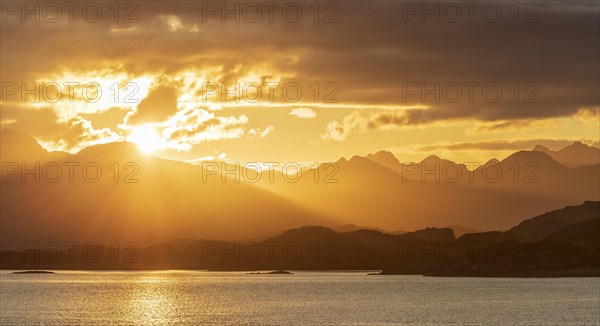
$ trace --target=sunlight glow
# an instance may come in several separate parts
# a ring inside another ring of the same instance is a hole
[[[134,127],[127,140],[134,143],[138,145],[141,150],[147,153],[151,153],[162,147],[162,140],[155,128],[149,125],[143,125],[145,126]]]

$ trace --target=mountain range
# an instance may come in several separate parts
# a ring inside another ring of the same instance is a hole
[[[40,248],[4,248],[0,254],[0,267],[4,269],[91,269],[128,270],[151,269],[238,270],[382,270],[381,274],[421,274],[438,276],[600,276],[600,202],[586,202],[580,205],[567,207],[540,215],[524,221],[507,231],[469,233],[456,238],[452,230],[448,228],[429,228],[401,234],[384,233],[376,230],[359,229],[345,232],[338,232],[322,226],[307,226],[288,230],[262,240],[239,242],[233,241],[180,239],[142,248],[136,246],[104,247],[94,244],[91,257],[85,244],[62,249],[54,247]]]
[[[492,160],[479,165],[459,164],[433,156],[414,164],[402,163],[391,153],[385,151],[320,164],[317,168],[304,170],[298,180],[292,181],[277,170],[272,181],[263,170],[257,182],[222,172],[235,167],[231,162],[217,162],[221,171],[210,170],[206,167],[156,157],[139,151],[136,145],[129,143],[113,143],[91,146],[75,154],[45,151],[32,137],[9,130],[2,130],[0,152],[2,164],[0,235],[4,241],[19,242],[134,242],[144,246],[182,238],[235,240],[256,239],[306,225],[319,225],[331,228],[342,225],[362,225],[378,230],[412,230],[453,225],[469,230],[505,230],[527,218],[564,206],[600,200],[600,164],[591,162],[589,152],[598,150],[578,143],[565,148],[572,159],[585,165],[566,166],[538,147],[532,151],[519,151],[502,160]],[[36,163],[41,164],[37,172],[28,172],[22,168],[35,170]],[[98,166],[103,173],[95,180]],[[239,173],[243,176],[250,170],[242,168]],[[56,174],[57,165],[62,170],[59,178]]]
[[[600,149],[586,145],[580,142],[574,142],[574,143],[557,151],[550,150],[546,147],[539,145],[535,146],[532,150],[542,152],[546,154],[562,164],[569,167],[574,167],[600,163]]]

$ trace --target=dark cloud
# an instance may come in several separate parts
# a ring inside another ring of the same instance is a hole
[[[414,109],[396,113],[384,112],[370,118],[369,126],[374,127],[389,124],[421,124],[441,120],[472,119],[486,121],[522,120],[569,116],[577,113],[582,107],[598,107],[600,39],[598,3],[593,1],[562,1],[536,2],[535,22],[522,22],[527,11],[522,8],[517,22],[509,4],[502,3],[502,17],[494,24],[484,20],[480,10],[476,11],[473,23],[465,15],[458,23],[428,21],[424,23],[418,14],[403,20],[406,1],[340,1],[335,24],[315,23],[308,3],[303,5],[305,16],[297,23],[289,23],[277,15],[274,24],[263,19],[260,23],[223,23],[215,15],[203,22],[203,2],[187,1],[138,1],[137,23],[115,23],[107,16],[97,23],[84,22],[53,24],[23,24],[14,20],[2,24],[1,76],[3,80],[18,81],[45,76],[58,70],[85,71],[110,66],[135,74],[155,73],[169,76],[185,69],[222,67],[221,80],[235,80],[246,73],[263,69],[282,73],[303,84],[334,82],[340,87],[336,96],[343,103],[406,105],[427,105],[429,109]],[[140,105],[139,119],[144,116],[157,119],[173,112],[172,90],[163,89],[166,103],[154,103],[153,95]],[[419,92],[407,96],[407,85],[419,85],[420,90],[438,85],[442,87],[455,84],[462,85],[461,96],[456,100],[440,94],[439,98]],[[482,94],[483,85],[491,83],[500,87],[502,94],[498,100],[491,101]],[[478,83],[473,100],[469,98],[464,83]],[[477,2],[479,9],[488,2]]]
[[[583,141],[593,146],[597,147],[597,141],[595,144],[593,140],[587,140],[575,139],[571,140],[561,139],[531,139],[529,140],[501,141],[465,142],[446,144],[438,144],[424,145],[419,147],[419,150],[431,152],[433,151],[446,150],[460,151],[465,150],[481,150],[500,151],[505,150],[509,151],[528,150],[532,150],[535,146],[540,145],[552,149],[561,149],[572,144],[576,141]]]

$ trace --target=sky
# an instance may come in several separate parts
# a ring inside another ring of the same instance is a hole
[[[387,149],[404,162],[417,161],[433,154],[459,162],[485,161],[540,144],[556,150],[578,140],[597,147],[600,139],[599,76],[599,7],[597,1],[430,2],[382,1],[284,2],[274,5],[253,2],[143,1],[117,3],[109,2],[77,3],[71,8],[62,3],[46,3],[2,2],[0,25],[1,128],[30,134],[47,149],[75,152],[92,145],[118,141],[131,141],[160,157],[186,161],[215,158],[239,162],[324,162]]]

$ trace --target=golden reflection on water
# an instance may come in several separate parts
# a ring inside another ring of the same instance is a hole
[[[175,304],[176,299],[173,295],[173,291],[169,290],[175,281],[167,275],[155,274],[143,274],[132,283],[133,288],[131,292],[130,305],[129,313],[131,314],[129,320],[135,320],[137,324],[145,325],[158,324],[163,324],[172,320]]]
[[[432,278],[413,276],[372,277],[360,273],[314,272],[298,273],[294,275],[247,275],[243,273],[162,271],[158,272],[60,272],[55,275],[12,275],[0,270],[0,325],[181,325],[220,324],[315,325],[326,323],[354,324],[457,325],[466,320],[470,323],[492,325],[598,325],[599,278],[545,279],[500,279]]]

